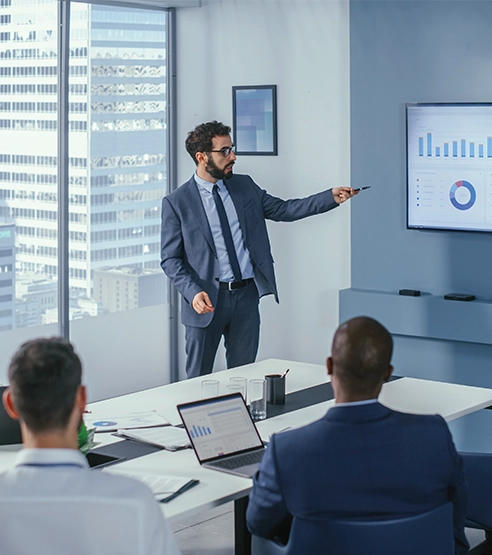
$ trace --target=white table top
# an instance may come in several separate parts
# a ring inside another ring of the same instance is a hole
[[[201,398],[201,382],[205,379],[213,379],[219,381],[219,395],[227,392],[225,387],[229,382],[230,377],[237,376],[245,377],[248,379],[261,378],[268,374],[283,374],[288,367],[290,371],[286,379],[286,394],[330,381],[324,366],[271,359],[233,369],[215,373],[208,376],[183,381],[89,404],[88,408],[95,414],[100,415],[121,413],[122,409],[126,413],[134,411],[155,410],[174,425],[182,423],[176,408],[178,404],[195,400]]]
[[[161,504],[163,511],[170,520],[181,519],[247,495],[251,488],[252,480],[202,468],[199,464],[193,451],[188,449],[176,452],[161,451],[143,457],[120,463],[119,467],[124,470],[173,476],[187,476],[201,481],[197,486],[167,504]],[[396,410],[421,414],[440,414],[449,421],[492,404],[492,389],[467,386],[409,378],[402,378],[384,385],[380,398],[382,403]],[[201,398],[201,377],[94,403],[89,406],[94,415],[107,416],[140,411],[155,410],[172,423],[181,423],[175,406],[179,403]],[[219,380],[221,387],[220,393],[225,393],[225,386],[231,376],[243,376],[251,379],[274,373],[282,373],[291,368],[286,380],[286,393],[329,382],[325,366],[271,359],[238,368],[217,373],[206,377]],[[287,428],[303,426],[322,417],[330,407],[334,405],[334,399],[326,402],[282,415],[258,423],[258,428],[263,439],[268,439],[269,435]],[[0,450],[0,471],[12,465],[18,446],[2,446]],[[104,445],[119,440],[106,432],[96,436]]]

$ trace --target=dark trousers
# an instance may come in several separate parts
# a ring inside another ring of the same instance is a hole
[[[232,291],[220,289],[217,303],[211,323],[205,328],[186,326],[186,352],[187,356],[186,367],[187,378],[191,378],[211,373],[221,337],[224,336],[227,367],[230,368],[251,363],[255,361],[259,343],[259,329],[260,325],[258,292],[255,283],[251,282],[245,287]]]

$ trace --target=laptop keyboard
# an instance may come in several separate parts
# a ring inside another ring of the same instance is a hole
[[[241,455],[239,455],[236,457],[231,457],[223,460],[215,461],[210,465],[226,469],[232,470],[237,468],[254,464],[261,462],[265,451],[264,449]]]

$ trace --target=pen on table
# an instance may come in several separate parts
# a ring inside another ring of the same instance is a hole
[[[281,377],[282,379],[286,377],[286,376],[290,370],[289,368],[288,368]]]
[[[199,483],[199,480],[191,480],[175,492],[169,496],[159,501],[161,503],[166,503],[174,499],[180,495],[193,487]]]

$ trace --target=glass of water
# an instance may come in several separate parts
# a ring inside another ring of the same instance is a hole
[[[201,393],[202,399],[210,398],[213,397],[217,397],[219,393],[219,381],[215,380],[203,380],[201,383]]]
[[[254,421],[266,419],[267,400],[266,397],[266,381],[263,379],[253,379],[249,381],[249,387],[248,396],[250,404],[250,413]]]
[[[241,392],[246,403],[247,401],[247,385],[248,385],[246,377],[231,377],[229,380],[229,385],[227,386],[228,392],[237,391]],[[229,387],[233,385],[235,387]]]

